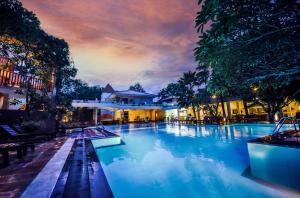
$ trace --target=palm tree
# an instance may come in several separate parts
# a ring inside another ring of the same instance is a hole
[[[178,94],[178,105],[181,107],[187,107],[191,106],[195,117],[198,121],[199,117],[196,113],[196,109],[199,105],[198,97],[196,97],[196,94],[200,88],[200,87],[204,82],[202,77],[196,71],[192,72],[193,71],[189,71],[183,74],[183,75],[178,82],[179,87]]]

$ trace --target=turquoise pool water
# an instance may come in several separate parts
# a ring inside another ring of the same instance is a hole
[[[279,190],[263,185],[241,175],[249,165],[249,162],[246,144],[247,140],[266,135],[271,133],[275,125],[241,125],[219,126],[184,126],[161,124],[162,125],[136,126],[132,125],[122,126],[112,126],[110,129],[120,134],[125,144],[123,145],[97,149],[96,152],[99,158],[109,184],[115,197],[153,197],[157,198],[162,197],[277,197],[287,197],[291,195]]]

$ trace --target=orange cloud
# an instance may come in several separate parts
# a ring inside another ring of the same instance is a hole
[[[142,83],[148,90],[155,92],[157,91],[169,82],[174,82],[183,72],[195,67],[193,52],[197,38],[194,27],[194,19],[199,8],[196,1],[176,0],[122,0],[124,1],[98,0],[62,0],[58,1],[48,0],[23,0],[24,6],[37,14],[41,21],[42,27],[49,33],[64,39],[69,42],[72,56],[79,71],[78,76],[89,83],[105,85],[108,81],[119,89],[127,88],[131,84],[138,81]]]

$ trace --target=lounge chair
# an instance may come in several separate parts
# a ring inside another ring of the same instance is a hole
[[[22,156],[26,154],[26,145],[23,143],[6,143],[4,144],[0,144],[0,153],[2,154],[3,158],[3,163],[5,166],[9,165],[10,161],[9,160],[9,151],[17,151],[17,156],[19,159],[23,157]]]
[[[0,125],[0,145],[13,144],[22,144],[26,149],[23,150],[24,154],[26,154],[27,150],[27,147],[29,147],[33,152],[35,148],[35,144],[40,142],[45,140],[44,139],[44,138],[35,137],[23,135],[18,135],[18,133],[7,125]]]
[[[118,135],[111,132],[103,128],[99,127],[98,127],[95,129],[105,137],[114,137],[118,136]]]
[[[20,125],[16,124],[13,124],[11,128],[15,129],[15,130],[18,134],[27,135],[32,135],[45,136],[50,138],[48,139],[53,138],[56,136],[56,133],[48,132],[41,132],[31,133],[27,133],[22,129]]]
[[[2,132],[2,136],[3,136],[8,139],[33,139],[31,138],[42,140],[48,140],[50,139],[50,135],[48,133],[47,135],[45,134],[34,133],[28,134],[22,133],[24,134],[19,133],[19,132],[8,125],[0,125],[0,131]]]

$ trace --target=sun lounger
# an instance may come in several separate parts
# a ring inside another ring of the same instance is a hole
[[[101,133],[96,129],[92,128],[94,129],[88,128],[90,129],[84,129],[85,138],[86,137],[90,138],[99,137],[105,137],[105,135]]]
[[[32,135],[37,135],[41,136],[40,135],[44,136],[48,136],[50,138],[55,138],[56,134],[54,133],[38,132],[36,133],[29,133]],[[13,130],[14,128],[16,132],[20,134],[30,134],[28,133],[27,133],[23,130],[21,126],[17,124],[15,124],[12,126]]]
[[[2,154],[3,158],[3,163],[5,166],[9,165],[10,161],[9,160],[9,151],[17,151],[17,156],[19,159],[23,157],[22,156],[26,154],[26,146],[22,143],[7,143],[5,144],[0,144],[0,153]]]
[[[0,130],[3,137],[7,139],[33,139],[33,138],[41,140],[49,140],[50,136],[48,135],[40,134],[36,133],[28,134],[20,134],[15,130],[8,125],[0,125]]]
[[[97,132],[99,132],[105,136],[106,137],[112,137],[119,136],[109,131],[107,131],[107,130],[100,127],[95,128],[99,131]]]

